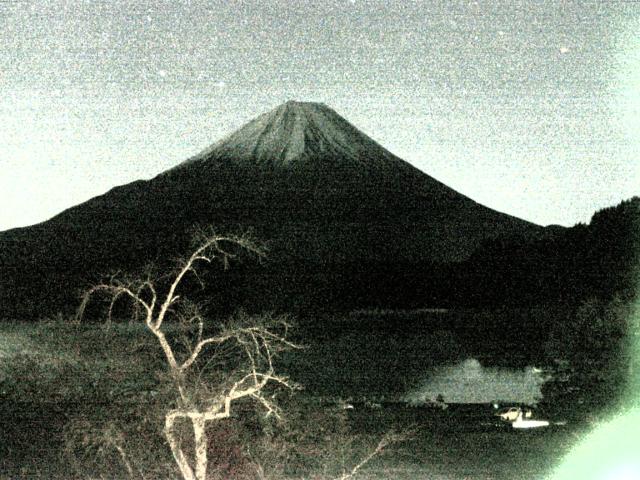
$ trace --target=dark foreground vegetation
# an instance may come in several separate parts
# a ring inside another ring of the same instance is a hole
[[[4,478],[179,478],[180,474],[163,435],[164,411],[174,400],[172,381],[167,378],[159,348],[139,325],[115,324],[107,328],[94,325],[73,325],[66,322],[47,322],[35,324],[5,324],[1,333],[4,340],[1,369],[0,414],[2,421],[0,432],[0,469]],[[352,469],[383,442],[396,443],[405,438],[393,434],[393,422],[389,422],[389,429],[370,431],[352,428],[346,411],[338,404],[299,394],[283,392],[277,400],[284,413],[281,419],[265,414],[249,401],[239,403],[230,418],[208,424],[210,470],[208,478],[300,478],[312,475],[316,478],[336,478]],[[194,448],[185,424],[182,447],[188,451]]]
[[[246,261],[221,281],[200,283],[210,278],[189,275],[179,295],[171,296],[171,276],[150,267],[137,276],[114,275],[91,291],[111,294],[105,303],[83,303],[83,317],[65,316],[45,321],[5,319],[0,327],[0,470],[5,478],[190,478],[176,464],[176,452],[191,452],[206,444],[207,478],[350,478],[356,475],[373,478],[536,478],[545,475],[589,426],[620,403],[634,368],[630,342],[638,330],[633,304],[637,264],[637,216],[639,198],[596,214],[589,226],[580,225],[536,238],[488,241],[465,262],[427,267],[362,263],[352,269],[329,262],[308,266],[298,259],[291,264],[253,266]],[[445,413],[432,407],[409,408],[402,400],[425,370],[473,357],[486,366],[518,368],[535,365],[546,373],[540,408],[546,416],[568,422],[565,427],[529,433],[505,430],[488,415],[466,415],[452,408]],[[167,429],[168,410],[192,419],[206,412],[226,413],[205,426],[204,444],[187,421]],[[296,313],[298,329],[276,334],[270,321],[293,309]],[[171,324],[159,335],[162,317],[154,306],[145,321],[145,309],[166,295]],[[213,357],[199,358],[197,344],[208,337],[215,346]],[[162,338],[166,338],[180,360],[172,365]],[[234,401],[231,412],[212,400],[229,397]],[[225,261],[238,253],[221,250]],[[67,302],[65,310],[76,310],[79,303]],[[59,289],[59,283],[48,281],[48,289]],[[186,293],[195,303],[176,299]],[[16,293],[26,301],[27,290]],[[280,313],[264,315],[270,308]]]
[[[249,401],[241,402],[228,419],[208,425],[210,478],[339,478],[372,453],[389,432],[403,434],[359,470],[360,478],[543,478],[616,399],[624,384],[628,360],[624,335],[602,334],[612,324],[622,325],[629,312],[623,304],[604,305],[592,300],[574,311],[575,331],[554,330],[534,362],[553,374],[538,410],[547,418],[569,422],[541,432],[516,432],[499,425],[486,409],[411,407],[400,400],[413,379],[429,365],[452,361],[479,353],[462,328],[444,331],[443,325],[464,325],[475,319],[498,322],[505,317],[534,319],[541,314],[560,319],[571,312],[545,311],[355,312],[350,316],[332,317],[333,324],[368,325],[369,329],[347,329],[338,335],[302,324],[295,338],[305,337],[307,348],[282,355],[275,367],[306,388],[295,392],[274,390],[270,393],[283,411],[280,421]],[[5,478],[181,478],[163,434],[164,410],[175,398],[160,347],[142,325],[133,323],[77,324],[61,318],[37,323],[4,323],[0,332],[0,419],[0,468]],[[483,358],[483,363],[510,360],[502,354],[519,351],[516,338],[510,347]],[[189,427],[183,424],[183,449],[190,452]],[[527,362],[513,354],[511,363]],[[217,373],[224,365],[210,366]],[[595,346],[602,355],[593,356]]]

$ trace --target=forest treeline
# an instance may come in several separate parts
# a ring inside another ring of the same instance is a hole
[[[640,273],[640,197],[634,197],[615,206],[603,209],[594,214],[589,224],[578,224],[569,228],[549,226],[539,238],[515,237],[500,237],[483,243],[467,261],[446,264],[397,262],[387,263],[361,261],[335,264],[298,261],[287,263],[272,263],[252,268],[251,274],[246,277],[251,284],[242,291],[249,292],[248,305],[262,305],[269,308],[304,309],[319,307],[323,309],[412,308],[533,306],[543,304],[578,304],[589,298],[610,299],[616,296],[629,299],[633,296]],[[237,271],[232,274],[239,279],[246,276],[243,272]],[[252,299],[251,292],[257,293]]]
[[[226,274],[224,284],[193,293],[215,305],[216,311],[232,311],[240,307],[255,311],[271,310],[296,313],[319,311],[346,311],[365,308],[440,308],[522,306],[546,304],[577,304],[588,298],[610,299],[617,295],[627,298],[633,297],[640,268],[640,197],[633,198],[596,212],[589,223],[566,228],[553,226],[545,228],[542,234],[533,236],[501,236],[485,242],[465,261],[453,263],[439,263],[404,260],[383,261],[358,254],[351,260],[338,261],[296,252],[295,256],[272,250],[262,264],[242,263]],[[97,272],[108,274],[110,259],[72,259],[38,258],[43,252],[25,252],[28,267],[18,273],[9,271],[4,278],[1,310],[6,318],[39,318],[60,311],[72,312],[78,305],[80,292],[100,278]],[[115,246],[108,251],[127,267],[124,271],[136,271],[145,267],[137,259],[150,255],[148,251],[118,250]],[[163,249],[156,257],[165,261],[175,257],[175,252],[188,247],[167,233]],[[15,259],[4,259],[5,268],[16,269],[22,265]],[[19,283],[13,286],[10,279],[18,279]],[[70,239],[60,238],[61,243]],[[116,239],[104,239],[113,243]]]

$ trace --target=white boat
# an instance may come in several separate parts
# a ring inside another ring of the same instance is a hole
[[[509,422],[513,422],[517,419],[519,415],[523,415],[525,419],[531,418],[533,413],[529,407],[525,411],[521,407],[513,406],[511,407],[506,407],[499,411],[495,415],[499,417],[503,420]],[[495,403],[493,408],[496,408]]]
[[[520,412],[517,417],[515,421],[512,422],[512,427],[518,429],[527,429],[545,427],[549,426],[549,421],[545,420],[538,420],[523,418],[522,412]]]

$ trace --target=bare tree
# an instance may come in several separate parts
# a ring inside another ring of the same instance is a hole
[[[96,285],[86,291],[77,314],[78,322],[82,319],[90,298],[99,293],[106,294],[110,300],[107,319],[110,323],[117,300],[123,297],[128,298],[134,306],[133,317],[141,320],[157,340],[163,352],[176,395],[176,404],[165,413],[164,434],[183,478],[187,480],[205,480],[207,475],[207,457],[208,441],[206,433],[207,422],[229,418],[233,403],[243,398],[253,399],[266,409],[268,415],[280,416],[272,397],[268,395],[267,386],[273,384],[291,388],[296,386],[287,378],[276,374],[273,361],[276,355],[284,350],[298,347],[287,339],[289,324],[285,316],[270,316],[252,317],[245,314],[238,315],[233,321],[218,328],[212,334],[200,308],[182,297],[185,279],[191,275],[200,282],[199,270],[203,266],[220,260],[226,269],[230,261],[240,249],[261,257],[265,255],[265,249],[247,236],[221,236],[210,233],[201,233],[196,239],[193,253],[185,259],[167,276],[155,278],[149,274],[139,279],[126,279],[119,275],[112,276],[107,282]],[[196,371],[198,366],[220,352],[229,353],[229,346],[236,354],[237,368],[213,386],[203,382]],[[182,420],[191,424],[195,449],[192,462],[183,449],[175,424]],[[183,332],[180,341],[174,340],[170,324]]]
[[[343,472],[340,476],[335,478],[334,480],[349,480],[357,476],[362,468],[370,462],[376,457],[382,454],[385,449],[394,444],[408,440],[415,432],[408,430],[404,432],[388,432],[379,440],[378,444],[359,460],[357,464],[355,465],[348,471]]]

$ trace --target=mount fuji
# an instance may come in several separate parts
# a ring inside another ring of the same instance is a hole
[[[256,237],[269,243],[269,264],[261,282],[267,291],[277,283],[279,294],[303,296],[325,289],[350,289],[357,283],[359,289],[380,292],[380,282],[388,265],[401,265],[414,270],[429,265],[465,261],[484,242],[502,236],[536,237],[544,228],[478,204],[395,156],[324,104],[289,101],[255,119],[197,155],[149,180],[126,184],[65,211],[42,224],[0,233],[0,315],[33,315],[73,306],[76,292],[100,274],[116,270],[134,270],[151,261],[161,262],[186,251],[193,224],[208,225],[223,233],[252,228]]]

